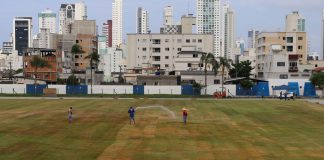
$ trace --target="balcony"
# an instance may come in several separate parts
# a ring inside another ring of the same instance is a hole
[[[289,67],[289,72],[298,72],[298,67]]]

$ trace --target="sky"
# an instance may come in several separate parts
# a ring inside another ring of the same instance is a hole
[[[235,10],[235,14],[236,38],[246,40],[248,30],[254,28],[263,31],[284,31],[285,21],[285,16],[293,11],[299,11],[302,16],[306,19],[306,30],[308,33],[308,37],[311,51],[320,51],[321,33],[321,25],[322,11],[324,7],[324,0],[227,0],[232,8]],[[136,13],[137,7],[142,7],[150,12],[150,29],[154,32],[159,32],[159,28],[163,22],[163,7],[170,5],[174,7],[174,22],[180,21],[180,17],[185,14],[190,13],[196,14],[196,0],[124,0],[124,34],[136,32]],[[74,3],[80,0],[1,0],[0,21],[1,26],[0,31],[0,43],[9,40],[10,33],[12,32],[12,21],[14,17],[21,16],[33,16],[34,34],[36,34],[38,23],[37,14],[47,8],[51,9],[57,14],[61,3]],[[84,0],[88,8],[88,19],[97,20],[97,25],[101,28],[102,23],[106,20],[111,18],[111,5],[113,0]],[[126,39],[126,35],[122,38]]]

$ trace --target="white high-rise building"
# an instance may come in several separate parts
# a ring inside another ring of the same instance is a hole
[[[293,13],[287,15],[286,18],[286,32],[305,32],[305,19],[300,15],[298,11],[296,11],[292,12]]]
[[[322,55],[323,57],[322,58],[324,61],[324,10],[323,8],[322,15],[322,32],[321,43]]]
[[[145,10],[141,7],[139,7],[137,13],[137,33],[142,34],[147,34],[149,30],[149,15],[148,11]]]
[[[49,29],[50,33],[56,33],[56,14],[51,11],[52,10],[47,9],[42,12],[38,14],[38,23],[39,28],[38,32],[40,33],[42,28],[44,28]]]
[[[118,47],[122,44],[123,28],[123,0],[114,0],[114,1],[112,4],[112,28],[112,46],[114,47]]]
[[[85,3],[83,2],[85,1],[81,1],[77,3],[75,3],[75,20],[86,20],[87,18],[87,7]]]
[[[220,0],[197,0],[197,33],[204,34],[214,34],[214,53],[216,57],[225,56],[223,55],[222,54],[222,46],[221,39],[222,41],[221,26],[221,15]]]
[[[261,32],[260,31],[253,29],[252,29],[248,31],[248,48],[256,48],[256,39],[257,35]]]
[[[59,34],[66,34],[70,32],[71,30],[71,25],[75,19],[75,4],[61,4],[60,10],[59,13]]]
[[[232,49],[233,51],[235,40],[235,16],[234,12],[229,6],[229,4],[225,4],[223,7],[223,27],[223,55],[221,56],[227,57],[225,58],[231,59]]]
[[[172,6],[168,6],[164,8],[163,19],[163,24],[164,26],[173,25],[173,8]]]

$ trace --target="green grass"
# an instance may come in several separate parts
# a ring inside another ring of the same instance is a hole
[[[244,159],[256,159],[315,160],[324,159],[324,107],[320,105],[299,101],[255,100],[225,100],[221,101],[205,100],[200,101],[196,100],[187,101],[173,100],[153,100],[147,99],[135,100],[88,100],[0,100],[0,159],[102,159],[163,159],[223,159],[227,160]],[[128,121],[127,108],[132,105],[141,106],[162,105],[176,113],[177,117],[174,119],[170,117],[169,113],[159,108],[138,110],[136,116],[137,126],[130,126]],[[185,127],[181,122],[181,110],[184,106],[189,109],[189,124]],[[69,125],[67,121],[67,110],[69,106],[73,107],[75,118],[73,124]]]

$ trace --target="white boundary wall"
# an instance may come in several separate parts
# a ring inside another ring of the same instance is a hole
[[[208,87],[207,85],[207,90],[206,94],[208,95],[212,95],[216,92],[220,92],[222,89],[222,85],[209,85]],[[226,90],[227,95],[230,96],[236,96],[236,85],[224,85],[224,87]],[[201,91],[201,95],[205,95],[205,88],[202,88]],[[229,91],[231,93],[228,93],[228,89]]]
[[[4,94],[25,94],[26,92],[26,85],[24,84],[1,84],[0,87],[1,93]]]
[[[162,94],[177,95],[181,95],[181,91],[182,87],[180,86],[144,86],[144,94]]]
[[[115,85],[93,85],[92,88],[92,93],[95,94],[133,94],[133,86],[129,85],[125,86]],[[89,85],[88,88],[88,94],[91,94],[91,85]]]

